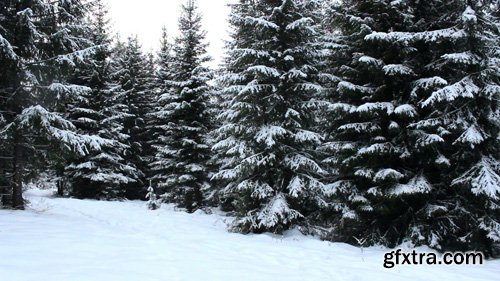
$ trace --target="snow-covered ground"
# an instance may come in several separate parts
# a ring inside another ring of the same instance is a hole
[[[168,205],[157,211],[148,211],[144,202],[102,202],[51,198],[51,191],[31,190],[24,195],[32,202],[28,211],[0,211],[0,280],[19,281],[79,281],[128,281],[174,281],[179,280],[198,281],[322,281],[367,280],[374,281],[391,280],[452,280],[500,280],[500,260],[490,261],[484,265],[464,266],[430,266],[408,265],[387,269],[383,267],[383,257],[387,249],[375,248],[361,249],[344,244],[324,242],[292,232],[284,236],[266,235],[244,235],[226,232],[225,218],[218,215],[190,214],[175,211]]]

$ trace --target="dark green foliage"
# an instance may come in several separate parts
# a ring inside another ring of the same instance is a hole
[[[98,149],[106,142],[99,138],[75,133],[75,126],[61,114],[67,104],[75,101],[88,92],[89,88],[70,83],[69,79],[77,64],[87,59],[95,50],[90,42],[83,36],[87,27],[80,22],[86,11],[86,5],[81,1],[4,1],[0,9],[0,57],[2,65],[0,80],[1,101],[0,136],[3,143],[2,160],[8,160],[1,165],[6,173],[12,195],[13,208],[23,208],[22,185],[37,169],[58,168],[64,160],[62,158],[77,154],[83,155],[89,152],[89,148]]]
[[[333,103],[329,108],[332,116],[325,127],[332,141],[323,148],[332,155],[325,160],[337,173],[330,188],[334,211],[339,213],[333,221],[332,239],[356,243],[356,238],[393,247],[408,240],[417,245],[424,244],[442,250],[482,249],[492,254],[493,244],[498,243],[498,190],[500,183],[498,162],[498,126],[498,103],[493,96],[498,95],[498,28],[483,2],[475,1],[375,1],[345,1],[335,9],[334,19],[341,32],[332,38],[334,54],[332,70],[340,79],[331,95]]]
[[[323,171],[316,161],[313,147],[320,142],[321,136],[310,130],[316,120],[313,113],[318,105],[314,99],[321,89],[317,82],[318,72],[316,67],[319,53],[314,47],[315,37],[312,19],[304,16],[305,10],[294,1],[243,1],[237,6],[231,20],[234,27],[234,46],[230,51],[225,74],[221,79],[222,95],[225,100],[230,101],[221,116],[224,123],[218,131],[220,141],[213,147],[224,160],[221,170],[212,179],[226,185],[219,193],[223,201],[230,203],[238,216],[232,228],[244,232],[257,232],[270,231],[279,233],[297,224],[321,203],[322,185],[317,178]]]
[[[129,136],[126,141],[129,147],[124,157],[127,163],[134,165],[138,169],[137,174],[139,180],[127,186],[127,198],[144,198],[146,191],[146,175],[148,172],[148,152],[150,152],[148,141],[151,137],[148,125],[149,115],[152,110],[155,96],[153,79],[154,75],[152,60],[147,58],[145,54],[142,53],[140,45],[136,37],[130,37],[124,45],[120,46],[116,53],[114,61],[114,72],[112,75],[113,79],[117,85],[113,90],[113,97],[112,99],[115,104],[116,110],[120,112],[122,116],[122,123],[121,133]]]
[[[176,203],[178,207],[185,208],[191,212],[201,207],[203,200],[203,190],[207,188],[208,183],[206,162],[210,156],[210,150],[206,142],[207,126],[209,122],[206,108],[209,97],[210,87],[206,84],[211,78],[210,72],[204,65],[209,59],[206,54],[205,33],[201,27],[201,17],[197,10],[196,1],[189,0],[182,8],[182,14],[179,20],[180,36],[176,38],[172,57],[170,64],[163,58],[170,66],[171,72],[161,79],[171,79],[164,81],[165,85],[158,101],[160,106],[153,115],[158,119],[158,126],[163,132],[159,144],[155,145],[156,151],[155,160],[152,164],[152,170],[158,172],[155,178],[159,194],[165,201]]]
[[[130,147],[128,143],[130,137],[124,132],[123,125],[124,119],[128,116],[125,111],[128,107],[117,102],[114,89],[116,86],[112,79],[113,66],[109,63],[112,56],[111,41],[108,31],[109,27],[107,16],[107,9],[102,0],[94,2],[93,15],[90,19],[90,27],[86,36],[96,46],[96,50],[85,64],[80,64],[78,70],[72,78],[79,83],[85,85],[91,89],[83,98],[69,107],[68,113],[80,132],[90,135],[96,135],[108,140],[109,144],[103,146],[98,150],[84,156],[76,157],[67,168],[69,181],[71,185],[70,194],[79,198],[89,198],[112,199],[128,197],[137,198],[137,191],[132,195],[127,190],[127,186],[137,185],[140,174],[133,163],[128,162],[125,158],[127,151]]]

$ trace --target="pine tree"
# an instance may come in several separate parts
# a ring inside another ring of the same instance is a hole
[[[323,161],[331,167],[331,184],[327,187],[332,199],[331,209],[338,214],[333,217],[333,231],[331,239],[356,243],[356,239],[364,239],[369,243],[378,243],[390,246],[395,246],[403,242],[413,221],[413,211],[421,209],[432,188],[429,180],[423,175],[410,135],[418,132],[407,130],[408,125],[418,117],[417,108],[412,104],[411,97],[412,82],[415,76],[412,63],[416,50],[398,36],[407,31],[412,25],[409,4],[405,1],[356,1],[344,1],[334,8],[334,24],[340,29],[340,34],[335,34],[332,43],[333,58],[332,73],[338,81],[330,95],[331,99],[324,128],[328,141],[322,148],[328,157]],[[380,37],[381,33],[392,36],[395,40],[384,40]]]
[[[223,196],[230,199],[239,218],[234,222],[233,229],[244,232],[259,232],[264,231],[281,232],[296,224],[320,205],[323,184],[317,179],[323,170],[316,161],[314,153],[315,145],[321,142],[321,136],[309,130],[315,123],[314,112],[318,104],[313,98],[322,90],[317,81],[318,72],[316,66],[319,53],[313,46],[315,39],[314,22],[311,18],[303,16],[305,12],[296,0],[270,1],[257,1],[249,7],[242,6],[232,17],[231,22],[235,27],[237,38],[233,38],[235,46],[229,53],[230,57],[227,61],[226,74],[221,80],[224,87],[223,94],[231,97],[229,108],[223,113],[224,125],[218,130],[221,140],[215,145],[214,149],[225,155],[226,164],[221,171],[214,176],[214,180],[223,180],[226,184],[223,190]],[[241,5],[249,3],[242,0]]]
[[[171,69],[173,61],[173,47],[169,40],[169,36],[166,27],[162,27],[162,36],[160,42],[160,49],[158,54],[158,58],[157,62],[158,66],[157,77],[159,85],[163,90],[166,90],[162,87],[170,87],[164,82],[172,80],[173,76],[173,70]]]
[[[500,251],[500,166],[498,162],[500,155],[498,137],[500,130],[499,116],[500,76],[499,50],[500,36],[498,21],[489,10],[494,1],[431,1],[425,4],[414,2],[414,15],[418,20],[415,26],[416,32],[411,36],[411,40],[419,52],[415,62],[418,78],[414,83],[412,92],[421,119],[409,126],[418,132],[414,139],[417,144],[425,142],[429,136],[438,140],[433,146],[421,153],[426,160],[424,174],[433,184],[432,196],[425,208],[418,213],[418,219],[422,221],[414,226],[410,234],[416,244],[423,243],[442,250],[483,250],[489,255],[498,255]]]
[[[201,26],[201,16],[197,10],[196,1],[189,0],[182,7],[182,13],[179,20],[180,35],[176,38],[173,50],[173,59],[171,64],[172,74],[171,81],[166,81],[168,86],[161,95],[159,103],[164,106],[156,112],[156,118],[161,119],[162,127],[165,131],[162,146],[157,146],[154,165],[156,170],[164,171],[163,178],[159,179],[158,185],[162,198],[166,201],[175,203],[191,212],[201,207],[203,199],[202,193],[208,184],[206,163],[210,152],[205,139],[207,131],[208,116],[206,111],[209,89],[207,83],[210,79],[210,72],[204,65],[209,59],[206,53],[205,34]]]
[[[80,102],[73,104],[69,111],[69,115],[81,133],[97,135],[110,141],[110,145],[103,146],[101,150],[93,152],[87,155],[74,159],[67,169],[71,187],[70,194],[80,198],[92,198],[111,199],[127,197],[125,186],[136,183],[139,177],[139,173],[134,165],[124,160],[126,151],[129,147],[127,143],[130,136],[123,134],[123,120],[126,116],[121,112],[124,107],[115,101],[112,90],[115,86],[112,80],[112,67],[109,61],[112,57],[111,40],[109,33],[109,21],[107,17],[107,8],[102,0],[94,2],[92,17],[89,19],[90,25],[87,37],[98,48],[91,56],[86,64],[81,66],[79,70],[74,76],[74,80],[92,89]]]
[[[152,83],[153,75],[151,72],[151,64],[147,58],[142,52],[137,37],[129,37],[127,41],[124,45],[118,45],[114,62],[114,72],[112,75],[114,80],[117,85],[114,90],[113,95],[113,99],[121,109],[116,108],[122,115],[121,123],[123,127],[121,132],[128,136],[127,143],[129,148],[124,156],[126,162],[134,165],[138,170],[138,180],[137,182],[127,186],[127,198],[143,198],[146,188],[145,182],[148,171],[147,154],[148,150],[147,148],[149,137],[148,116],[152,111],[153,98],[155,96]]]
[[[498,123],[494,116],[498,109],[498,102],[491,98],[498,93],[498,61],[495,53],[498,48],[498,29],[493,28],[495,20],[485,13],[479,2],[471,1],[426,2],[418,1],[348,1],[343,4],[343,12],[337,14],[342,34],[335,37],[336,45],[334,72],[342,79],[337,85],[332,107],[332,142],[325,147],[337,152],[327,160],[337,171],[336,181],[330,187],[336,203],[332,206],[341,214],[333,225],[340,239],[350,241],[352,236],[372,242],[393,246],[408,240],[417,245],[425,244],[438,249],[482,249],[491,254],[498,237],[498,138]]]
[[[147,205],[150,210],[158,210],[156,209],[160,208],[160,204],[158,202],[156,194],[153,187],[152,188],[151,182],[150,180],[149,188],[148,186],[146,198],[148,201]]]
[[[68,83],[68,78],[73,71],[77,63],[84,61],[95,50],[82,35],[86,27],[77,20],[83,18],[87,8],[82,1],[52,1],[38,0],[36,1],[4,1],[0,9],[0,57],[3,66],[0,79],[0,91],[3,97],[0,106],[2,113],[2,127],[0,127],[0,138],[5,148],[7,164],[0,165],[8,169],[9,188],[12,192],[12,207],[20,209],[24,208],[22,190],[27,174],[26,168],[34,169],[36,164],[45,163],[50,165],[61,161],[59,155],[78,154],[82,155],[88,153],[90,148],[98,149],[107,142],[99,137],[77,134],[74,124],[63,118],[63,114],[57,112],[65,109],[65,104],[78,99],[82,95],[90,90],[88,87]]]
[[[168,131],[164,123],[164,117],[157,114],[161,111],[168,101],[159,100],[161,93],[165,93],[170,91],[171,87],[167,82],[172,80],[173,76],[172,65],[173,62],[172,45],[169,41],[169,38],[166,27],[163,27],[162,32],[162,36],[160,42],[160,49],[157,55],[157,70],[155,74],[156,82],[156,102],[152,113],[150,113],[150,121],[151,139],[150,144],[153,150],[152,155],[153,157],[149,165],[150,171],[150,178],[156,186],[160,182],[167,180],[168,176],[168,172],[165,165],[161,164],[157,157],[157,151],[168,144],[168,138],[165,137]]]

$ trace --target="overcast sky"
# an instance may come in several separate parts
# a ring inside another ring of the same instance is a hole
[[[187,0],[107,0],[110,11],[110,15],[113,26],[113,30],[121,34],[122,39],[135,34],[139,37],[145,51],[154,50],[158,49],[159,42],[161,35],[162,26],[166,26],[169,32],[171,37],[177,35],[177,20],[180,13],[180,5]],[[199,7],[203,15],[203,23],[207,33],[207,40],[210,44],[208,51],[214,57],[215,61],[212,65],[217,65],[223,53],[224,41],[227,37],[228,28],[227,19],[230,10],[227,6],[228,3],[234,3],[235,0],[198,0]]]

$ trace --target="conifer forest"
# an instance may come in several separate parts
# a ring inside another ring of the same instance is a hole
[[[224,231],[249,237],[285,237],[289,234],[368,249],[381,246],[388,251],[406,244],[442,253],[449,251],[480,251],[489,259],[500,257],[500,0],[235,0],[226,24],[230,32],[220,66],[212,66],[203,14],[196,0],[184,0],[178,20],[178,33],[174,36],[164,27],[157,50],[146,52],[137,36],[123,37],[115,35],[106,0],[0,0],[0,210],[0,238],[4,221],[16,220],[13,215],[33,212],[34,183],[52,186],[50,199],[69,208],[91,211],[93,204],[113,204],[109,211],[127,204],[141,204],[128,211],[132,220],[135,211],[148,214],[174,208],[173,216],[216,214],[226,221]],[[170,277],[150,280],[222,280],[208,274],[207,279],[177,279]],[[320,276],[302,280],[325,281]],[[173,223],[165,232],[181,226]],[[105,219],[106,211],[94,212]],[[103,277],[89,280],[115,280]]]

